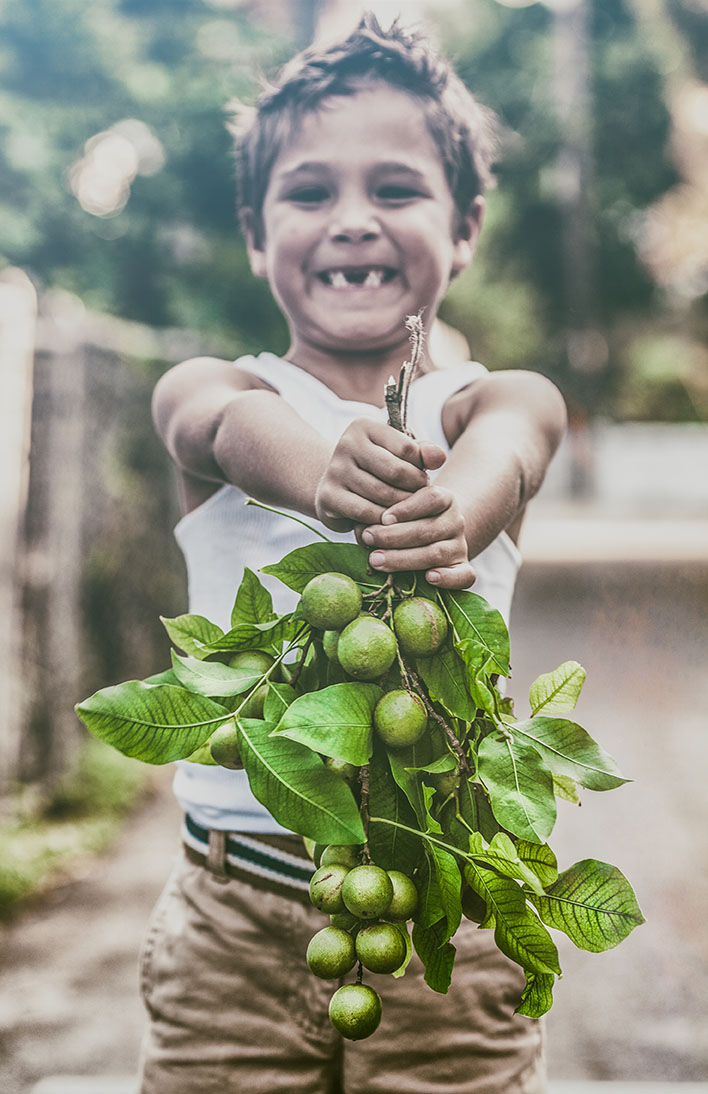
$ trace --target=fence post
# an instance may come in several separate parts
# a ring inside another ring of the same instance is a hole
[[[20,683],[22,658],[21,588],[22,559],[21,534],[27,500],[31,423],[34,345],[37,301],[34,286],[23,271],[12,268],[0,272],[0,445],[0,629],[0,694],[5,708],[0,735],[0,800],[18,774],[23,723]]]

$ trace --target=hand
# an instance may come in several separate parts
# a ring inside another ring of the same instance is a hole
[[[439,468],[447,457],[439,446],[419,443],[389,426],[366,418],[355,420],[344,432],[335,449],[329,464],[317,487],[315,502],[316,515],[325,526],[336,531],[348,531],[363,525],[378,525],[384,513],[388,511],[398,512],[396,506],[410,499],[429,483],[425,468]]]
[[[464,518],[459,504],[452,492],[438,485],[427,485],[390,506],[382,514],[378,523],[359,530],[358,537],[363,544],[374,549],[368,559],[373,568],[384,572],[424,570],[426,579],[432,584],[448,589],[465,589],[475,581],[475,573],[469,562]]]

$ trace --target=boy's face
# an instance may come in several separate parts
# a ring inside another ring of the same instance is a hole
[[[255,275],[266,278],[289,324],[292,341],[288,357],[296,363],[307,364],[308,349],[316,348],[337,358],[339,354],[374,353],[406,343],[405,317],[423,309],[426,326],[433,320],[450,279],[470,262],[481,220],[483,201],[479,198],[462,224],[456,211],[437,147],[428,130],[420,106],[407,93],[383,84],[372,84],[349,96],[329,98],[317,111],[306,114],[273,165],[264,202],[262,243],[257,247],[248,229],[250,262]]]

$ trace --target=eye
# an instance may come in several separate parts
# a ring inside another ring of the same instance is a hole
[[[391,202],[402,202],[410,201],[423,196],[419,189],[411,186],[391,184],[378,187],[377,194],[380,200]]]
[[[328,192],[325,187],[315,185],[303,186],[289,192],[287,196],[288,200],[297,204],[308,205],[318,204],[326,201],[329,196]]]

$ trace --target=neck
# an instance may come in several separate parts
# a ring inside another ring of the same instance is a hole
[[[406,342],[374,353],[339,353],[335,355],[312,346],[305,349],[292,347],[286,355],[287,360],[301,368],[329,387],[340,399],[368,403],[381,408],[384,404],[384,391],[387,382],[392,375],[397,381],[403,363],[410,358],[410,344]],[[417,375],[430,371],[431,365],[428,355],[424,352],[419,363]]]

